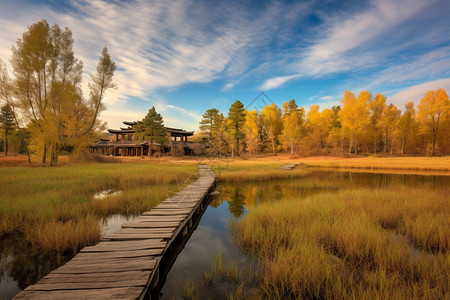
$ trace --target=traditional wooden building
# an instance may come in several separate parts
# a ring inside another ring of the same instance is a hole
[[[195,131],[188,131],[181,129],[166,127],[167,135],[169,142],[164,144],[153,143],[153,149],[149,149],[149,143],[145,140],[137,140],[135,137],[136,131],[134,127],[139,121],[131,122],[127,121],[122,122],[129,127],[123,128],[118,129],[108,129],[108,133],[112,134],[110,139],[102,139],[91,145],[92,153],[110,156],[147,156],[151,150],[153,153],[168,154],[172,153],[173,147],[177,147],[177,149],[183,149],[185,155],[192,154],[192,147],[190,142],[188,142],[188,137],[193,135]]]

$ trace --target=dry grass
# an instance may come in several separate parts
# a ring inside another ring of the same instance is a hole
[[[377,170],[381,169],[386,170],[390,169],[393,170],[415,170],[438,171],[450,171],[450,156],[443,157],[376,157],[354,158],[340,158],[316,157],[297,159],[296,161],[303,163],[308,166],[321,167],[357,168],[362,169],[370,169]]]
[[[439,192],[425,187],[417,189],[402,187],[394,187],[387,190],[358,189],[347,190],[332,194],[324,193],[312,196],[307,200],[293,198],[272,203],[266,202],[257,209],[252,211],[233,226],[236,232],[240,245],[257,257],[261,266],[261,279],[260,288],[266,298],[325,298],[340,299],[407,298],[444,299],[450,296],[449,282],[450,258],[450,211],[448,189]]]
[[[219,181],[224,182],[252,182],[293,178],[306,176],[308,173],[304,167],[298,167],[293,170],[283,170],[279,168],[289,162],[282,162],[278,161],[257,159],[253,160],[238,160],[218,160],[211,164],[210,164],[214,171]]]
[[[81,164],[71,164],[55,168],[4,167],[0,169],[0,236],[24,235],[26,241],[38,249],[59,253],[75,253],[81,246],[97,241],[100,235],[98,220],[109,215],[117,213],[128,214],[139,214],[150,209],[175,192],[182,188],[185,182],[194,179],[197,175],[197,167],[194,163],[179,165],[167,162],[162,163],[152,162],[134,162],[132,163],[110,164],[89,163]],[[121,190],[120,194],[97,200],[92,197],[95,193],[108,189]]]

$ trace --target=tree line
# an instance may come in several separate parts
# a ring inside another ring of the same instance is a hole
[[[310,154],[321,153],[331,153],[337,155],[364,153],[431,154],[448,154],[450,150],[450,100],[444,89],[426,92],[416,109],[413,102],[408,102],[402,111],[393,104],[387,104],[385,95],[378,93],[374,95],[367,91],[362,91],[357,95],[349,91],[345,91],[340,105],[321,110],[319,105],[312,104],[307,112],[304,107],[299,107],[294,99],[284,102],[281,108],[273,103],[264,107],[261,111],[245,110],[244,106],[238,99],[231,105],[227,116],[214,108],[208,109],[203,115],[200,125],[200,133],[196,135],[196,140],[209,144],[209,154],[218,156],[229,155],[233,156],[238,155],[244,151],[249,154],[268,152],[274,154],[281,152],[293,154],[300,153]]]
[[[84,97],[81,86],[82,82],[83,63],[74,55],[72,33],[66,26],[63,30],[56,24],[50,26],[45,19],[29,26],[27,30],[12,48],[12,56],[10,60],[12,72],[8,70],[6,64],[0,60],[0,97],[3,102],[0,121],[1,121],[5,153],[8,151],[8,139],[12,134],[19,133],[30,163],[30,152],[39,156],[42,163],[54,165],[61,153],[76,153],[85,149],[94,140],[95,132],[105,128],[98,116],[105,108],[103,101],[106,90],[116,87],[112,80],[116,67],[105,46],[101,52],[95,73],[91,74],[89,84],[89,97]]]

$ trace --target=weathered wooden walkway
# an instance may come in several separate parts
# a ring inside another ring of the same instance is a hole
[[[192,225],[192,219],[195,214],[201,213],[208,194],[215,184],[215,175],[207,165],[199,165],[199,178],[194,182],[172,197],[165,200],[157,206],[136,219],[122,225],[120,230],[103,238],[97,245],[83,248],[73,259],[44,277],[36,284],[28,287],[13,299],[143,299],[148,289],[158,281],[160,261],[177,236],[186,234]]]

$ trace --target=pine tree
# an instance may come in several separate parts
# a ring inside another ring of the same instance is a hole
[[[200,122],[200,130],[207,133],[209,137],[210,142],[212,141],[213,137],[213,136],[217,130],[216,120],[218,115],[219,115],[219,110],[212,108],[213,109],[209,109],[203,114],[203,118]]]
[[[167,142],[167,131],[163,123],[163,119],[161,115],[157,113],[154,106],[149,110],[147,115],[143,118],[142,122],[136,125],[136,137],[139,137],[148,140],[149,145],[148,156],[152,156],[153,143],[155,142],[162,143]]]
[[[5,104],[7,105],[2,106],[1,110],[0,119],[0,125],[2,130],[4,141],[4,148],[5,156],[9,155],[8,154],[8,138],[9,136],[13,131],[15,127],[15,121],[14,117],[13,112],[9,104]]]
[[[228,119],[231,124],[230,128],[231,132],[230,133],[233,138],[233,142],[232,149],[232,156],[234,156],[234,148],[236,151],[236,155],[239,156],[240,144],[240,140],[246,136],[243,129],[245,123],[245,119],[246,113],[245,115],[244,105],[237,99],[230,107],[228,115]],[[235,149],[233,145],[237,145]]]

